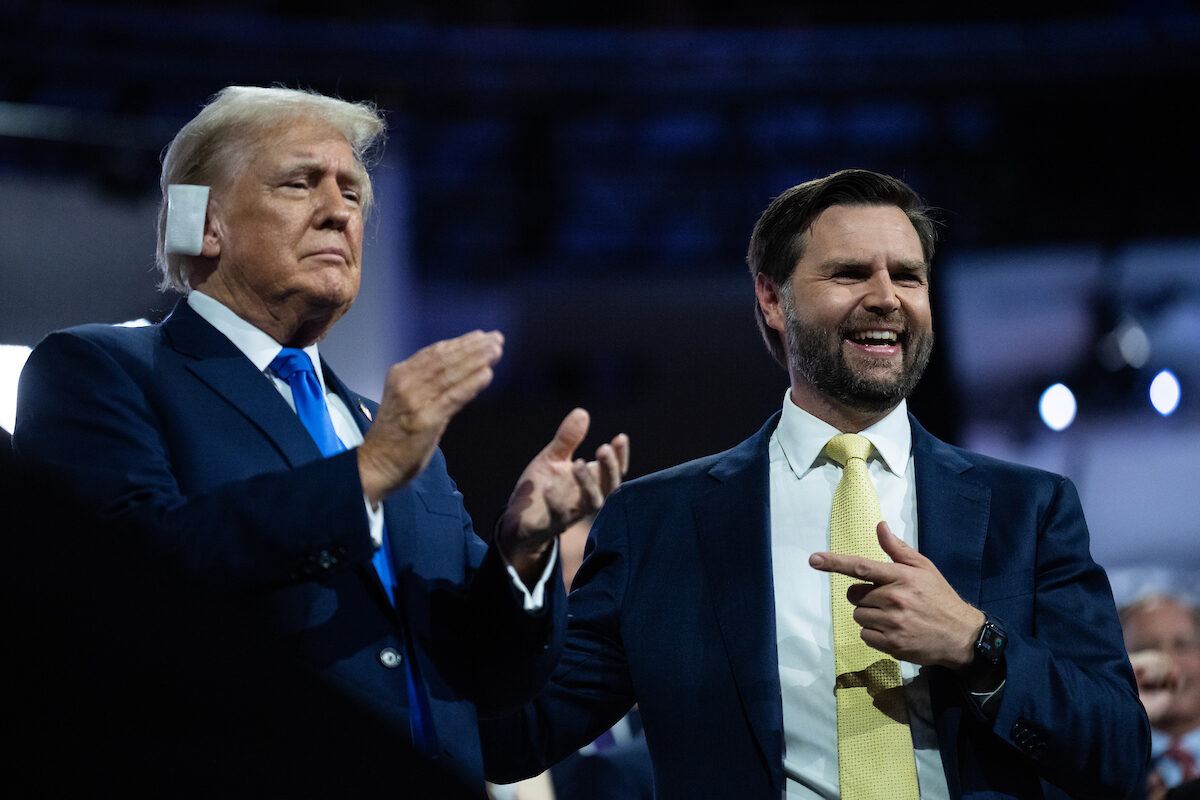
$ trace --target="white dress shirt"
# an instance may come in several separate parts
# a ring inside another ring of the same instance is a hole
[[[840,431],[795,406],[786,393],[781,419],[769,442],[771,541],[778,653],[784,717],[786,798],[838,798],[837,730],[830,584],[829,575],[808,565],[810,554],[829,550],[832,498],[843,469],[823,454],[825,443]],[[883,420],[860,433],[875,445],[867,466],[879,498],[882,514],[893,533],[915,549],[917,542],[916,500],[910,426],[904,401]],[[900,661],[921,795],[924,800],[948,800],[949,795],[933,726],[927,678],[919,666]]]
[[[272,337],[243,319],[222,303],[198,290],[191,290],[187,297],[187,305],[224,335],[270,380],[295,412],[295,406],[290,385],[279,377],[268,367],[283,347]],[[343,444],[350,449],[362,444],[363,436],[351,412],[338,393],[327,391],[317,344],[302,348],[312,361],[336,433]],[[513,568],[508,566],[509,573],[522,596],[524,608],[529,611],[539,610],[544,603],[545,584],[552,574],[557,554],[556,540],[545,571],[532,589],[527,588]],[[363,496],[370,526],[370,534],[377,549],[382,545],[384,519],[382,505],[374,506]]]

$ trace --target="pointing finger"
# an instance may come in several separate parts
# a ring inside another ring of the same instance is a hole
[[[882,549],[894,562],[911,566],[921,566],[927,559],[901,539],[893,534],[885,521],[880,521],[877,527],[878,540]]]
[[[897,579],[897,573],[893,564],[862,557],[827,552],[811,554],[808,562],[813,568],[827,572],[834,572],[877,585],[891,582]]]

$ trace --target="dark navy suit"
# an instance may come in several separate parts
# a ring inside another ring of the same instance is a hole
[[[92,325],[50,335],[34,350],[23,372],[14,445],[23,468],[56,502],[38,510],[43,524],[25,535],[45,545],[33,562],[54,620],[41,648],[77,647],[82,658],[77,670],[55,669],[53,678],[65,688],[62,728],[84,725],[84,750],[103,749],[87,766],[118,784],[147,770],[179,792],[341,794],[354,788],[417,789],[424,778],[447,794],[483,795],[477,716],[507,710],[527,700],[545,679],[561,649],[562,580],[551,579],[542,613],[524,612],[498,554],[477,538],[440,451],[418,477],[383,503],[398,586],[394,611],[370,565],[373,550],[354,450],[325,459],[273,384],[224,336],[181,301],[163,324],[137,329]],[[415,659],[438,746],[431,759],[411,757],[405,659]],[[375,405],[348,390],[325,365],[325,377],[365,431]]]
[[[596,735],[637,701],[651,753],[658,800],[709,798],[779,800],[785,788],[783,723],[771,568],[768,445],[778,414],[754,436],[733,449],[630,482],[609,498],[593,526],[589,550],[569,596],[568,646],[550,684],[521,716],[484,724],[488,776],[497,781],[538,770]],[[1075,489],[1066,478],[969,453],[937,440],[912,421],[920,547],[965,600],[1001,619],[1010,635],[1005,693],[993,720],[979,718],[951,671],[935,667],[930,689],[938,742],[952,798],[1122,797],[1140,790],[1150,735],[1127,660],[1107,578],[1090,557],[1086,526]]]

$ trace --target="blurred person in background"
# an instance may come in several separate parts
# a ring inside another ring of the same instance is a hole
[[[1121,609],[1120,616],[1126,645],[1138,684],[1139,695],[1146,709],[1152,729],[1151,770],[1147,784],[1148,800],[1200,798],[1200,607],[1183,597],[1163,594],[1150,594]]]

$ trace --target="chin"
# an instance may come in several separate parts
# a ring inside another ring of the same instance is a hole
[[[311,303],[316,306],[333,309],[340,308],[343,312],[351,306],[358,294],[359,282],[355,279],[351,279],[342,272],[334,276],[327,276],[310,290]]]

